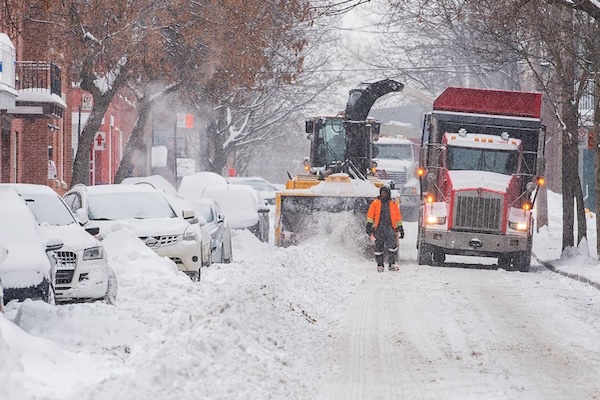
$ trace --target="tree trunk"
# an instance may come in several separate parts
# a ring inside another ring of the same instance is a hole
[[[227,165],[228,150],[224,148],[224,144],[227,137],[227,131],[226,110],[225,106],[220,106],[215,110],[216,114],[215,118],[211,122],[208,127],[207,133],[207,137],[209,144],[210,153],[209,164],[209,171],[222,175],[224,169]]]
[[[102,124],[102,120],[113,96],[98,96],[98,98],[94,98],[94,105],[82,132],[78,142],[77,152],[73,166],[72,185],[79,184],[90,185],[90,152],[92,149],[94,138],[99,128]]]
[[[577,181],[578,184],[575,187],[575,200],[577,208],[577,245],[579,245],[584,238],[587,238],[587,224],[585,212],[585,208],[583,196],[583,193],[579,179]]]
[[[138,118],[127,143],[125,147],[124,152],[114,179],[114,183],[120,183],[127,177],[131,176],[134,167],[133,158],[136,151],[145,151],[144,138],[145,128],[150,115],[152,102],[148,100],[143,101],[138,103]]]

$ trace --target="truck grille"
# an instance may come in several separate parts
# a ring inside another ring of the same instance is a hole
[[[455,197],[454,214],[453,225],[455,229],[464,230],[497,231],[501,230],[503,204],[503,198],[497,195],[486,193],[480,195],[476,192],[457,193]]]
[[[381,179],[386,179],[393,180],[396,185],[404,185],[407,181],[407,175],[405,170],[398,171],[381,169],[383,170],[377,170],[377,176]]]
[[[55,251],[58,261],[58,269],[75,269],[77,264],[77,255],[75,252],[65,251]]]

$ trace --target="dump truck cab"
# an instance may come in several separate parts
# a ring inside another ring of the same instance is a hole
[[[460,255],[498,258],[498,265],[503,268],[527,271],[530,265],[533,228],[532,208],[535,201],[538,186],[543,184],[543,170],[544,128],[541,123],[541,94],[537,93],[463,88],[448,88],[434,103],[434,110],[425,119],[419,168],[423,197],[419,218],[418,246],[418,264],[442,265],[446,255]]]

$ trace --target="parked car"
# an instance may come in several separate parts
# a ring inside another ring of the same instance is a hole
[[[178,194],[182,197],[189,200],[193,200],[202,196],[207,187],[213,187],[218,186],[225,187],[228,183],[225,177],[212,172],[202,171],[182,178],[178,190]]]
[[[197,216],[202,216],[205,222],[202,226],[203,230],[207,232],[211,238],[211,247],[212,261],[222,263],[230,263],[233,258],[231,231],[227,217],[222,211],[220,207],[216,201],[210,198],[199,198],[191,202]]]
[[[269,209],[257,191],[246,185],[238,185],[231,184],[224,186],[209,186],[203,191],[203,196],[215,200],[229,220],[230,229],[248,229],[263,242],[268,242],[269,234]]]
[[[203,254],[200,227],[187,221],[194,222],[195,214],[193,210],[183,210],[180,218],[162,193],[150,185],[125,185],[115,184],[93,186],[77,185],[65,194],[65,201],[76,214],[89,219],[89,223],[99,227],[101,239],[117,227],[126,224],[134,233],[160,256],[169,257],[177,266],[179,270],[187,274],[193,280],[199,280],[201,276],[201,270],[203,259],[210,263],[210,254]]]
[[[211,235],[209,231],[203,227],[206,223],[201,214],[197,213],[193,204],[179,195],[175,189],[164,177],[157,175],[143,177],[130,177],[123,180],[120,184],[144,184],[149,185],[162,192],[169,203],[179,217],[183,215],[184,210],[194,210],[195,214],[194,218],[188,220],[189,223],[198,225],[198,230],[202,245],[202,266],[209,266],[212,262],[211,240]]]
[[[275,204],[276,193],[279,189],[275,186],[266,180],[260,177],[229,177],[227,179],[230,184],[236,184],[247,185],[258,191],[262,197],[266,200],[268,204],[273,205]]]
[[[55,293],[54,284],[57,259],[53,252],[60,249],[63,244],[60,240],[53,238],[43,242],[38,231],[39,227],[31,211],[13,188],[0,187],[0,205],[0,246],[6,249],[5,258],[0,265],[0,277],[3,285],[4,305],[13,300],[23,301],[27,299],[42,300],[51,304],[55,304]]]
[[[98,233],[98,228],[90,228],[84,229],[58,194],[52,189],[45,185],[23,184],[0,184],[6,186],[11,187],[19,193],[31,210],[39,226],[39,231],[44,239],[55,237],[60,239],[65,244],[60,250],[55,252],[58,260],[55,283],[56,297],[57,302],[79,302],[103,300],[110,304],[114,304],[117,296],[118,286],[116,275],[108,264],[103,245],[92,235]]]

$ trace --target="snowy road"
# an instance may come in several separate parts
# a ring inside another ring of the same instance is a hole
[[[359,288],[349,308],[343,333],[336,338],[335,366],[320,399],[511,399],[563,399],[568,398],[587,399],[600,398],[600,302],[597,290],[543,271],[526,274],[492,270],[425,267],[414,265],[403,265],[399,273],[376,274]]]

